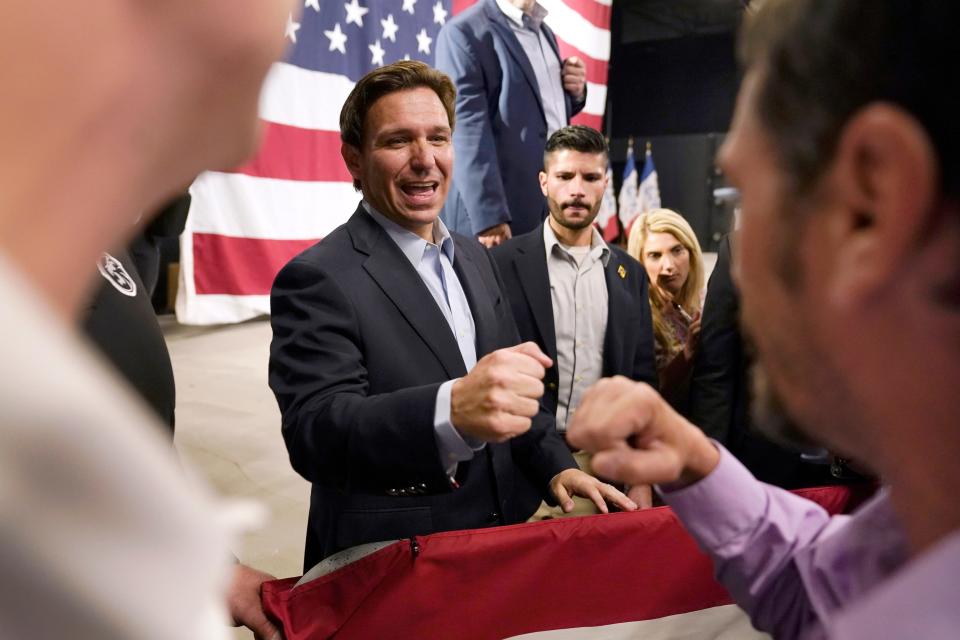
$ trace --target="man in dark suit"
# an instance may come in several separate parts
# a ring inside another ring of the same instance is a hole
[[[803,455],[798,450],[784,447],[765,437],[752,426],[749,406],[749,372],[750,361],[739,325],[740,306],[739,295],[731,275],[731,246],[736,234],[732,232],[721,241],[716,264],[710,278],[704,305],[700,343],[693,370],[690,390],[689,419],[707,435],[723,444],[761,481],[787,488],[795,488],[830,484],[836,481],[830,476],[828,456]]]
[[[531,231],[542,222],[548,210],[536,183],[543,145],[550,134],[569,123],[569,119],[584,107],[586,99],[586,76],[584,63],[575,56],[562,61],[554,34],[543,21],[547,11],[534,0],[481,0],[443,26],[437,38],[437,68],[451,76],[457,89],[455,145],[457,160],[451,192],[442,218],[456,232],[478,237],[489,248],[513,236]]]
[[[590,128],[576,125],[557,130],[547,142],[538,181],[549,207],[550,216],[537,229],[506,242],[493,250],[522,340],[534,341],[554,362],[546,371],[544,405],[556,415],[558,430],[563,434],[583,392],[603,376],[622,375],[656,386],[652,323],[647,291],[648,282],[641,265],[620,248],[607,245],[592,224],[599,210],[607,180],[608,150],[602,134]],[[639,489],[631,496],[641,504],[649,503],[648,489]]]
[[[364,199],[349,221],[283,267],[273,287],[270,383],[283,413],[283,431],[293,467],[313,484],[305,557],[306,567],[341,549],[368,542],[524,521],[544,498],[572,507],[570,494],[585,495],[602,504],[605,497],[628,509],[631,505],[623,493],[580,472],[540,403],[543,373],[552,362],[533,344],[520,343],[493,261],[476,241],[450,234],[438,218],[447,190],[452,161],[453,86],[448,77],[421,63],[407,61],[387,66],[365,75],[350,94],[341,113],[342,155]]]

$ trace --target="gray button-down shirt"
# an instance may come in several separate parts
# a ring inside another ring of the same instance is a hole
[[[608,318],[608,298],[604,269],[610,258],[610,250],[594,228],[590,247],[567,247],[558,241],[547,219],[544,224],[544,240],[551,293],[557,350],[558,386],[557,429],[564,433],[568,419],[572,417],[586,389],[602,377],[604,341]]]
[[[497,5],[508,19],[514,33],[518,39],[535,73],[546,120],[548,137],[557,130],[567,125],[566,104],[562,81],[562,62],[555,52],[542,28],[542,22],[549,12],[538,3],[534,4],[530,15],[525,14],[507,0],[497,0]]]
[[[433,244],[385,217],[364,200],[363,207],[384,229],[416,270],[443,314],[457,342],[466,370],[470,371],[476,365],[475,325],[468,301],[453,267],[454,257],[454,240],[440,218],[435,221],[433,229]],[[455,475],[458,462],[472,459],[474,452],[483,449],[485,443],[462,436],[451,422],[451,393],[454,379],[442,384],[438,391],[435,407],[434,428],[442,463],[449,476]]]

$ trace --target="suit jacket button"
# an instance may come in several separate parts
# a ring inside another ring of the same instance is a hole
[[[497,512],[492,512],[488,514],[487,518],[487,522],[493,524],[499,521],[501,515]]]
[[[550,390],[556,390],[558,386],[557,383],[551,382],[547,385]]]

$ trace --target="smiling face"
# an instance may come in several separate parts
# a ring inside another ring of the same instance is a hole
[[[541,189],[546,197],[550,214],[554,221],[561,226],[571,230],[578,230],[586,228],[593,222],[599,210],[607,183],[606,172],[607,163],[605,154],[580,152],[572,149],[562,149],[549,154],[545,170],[539,173]]]
[[[429,88],[420,87],[389,93],[376,101],[366,115],[363,140],[359,149],[347,143],[342,146],[343,157],[354,179],[359,180],[364,197],[375,209],[396,223],[428,240],[432,239],[432,227],[447,197],[453,161],[452,133],[447,114],[437,94]]]
[[[647,237],[642,253],[643,263],[650,282],[659,289],[667,299],[674,299],[686,283],[690,270],[690,254],[686,247],[672,234],[667,232],[650,232]]]

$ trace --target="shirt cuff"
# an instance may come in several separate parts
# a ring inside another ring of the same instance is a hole
[[[442,466],[449,477],[453,477],[456,473],[459,462],[472,459],[475,452],[482,450],[486,442],[460,434],[451,421],[451,403],[452,387],[456,379],[442,383],[438,390],[435,405],[434,431]]]
[[[766,514],[769,496],[765,488],[733,455],[717,442],[713,441],[720,454],[720,461],[711,473],[696,483],[679,489],[672,489],[667,486],[658,486],[657,490],[668,505],[672,507],[690,533],[707,548],[717,549],[737,540],[751,531],[755,523]]]

